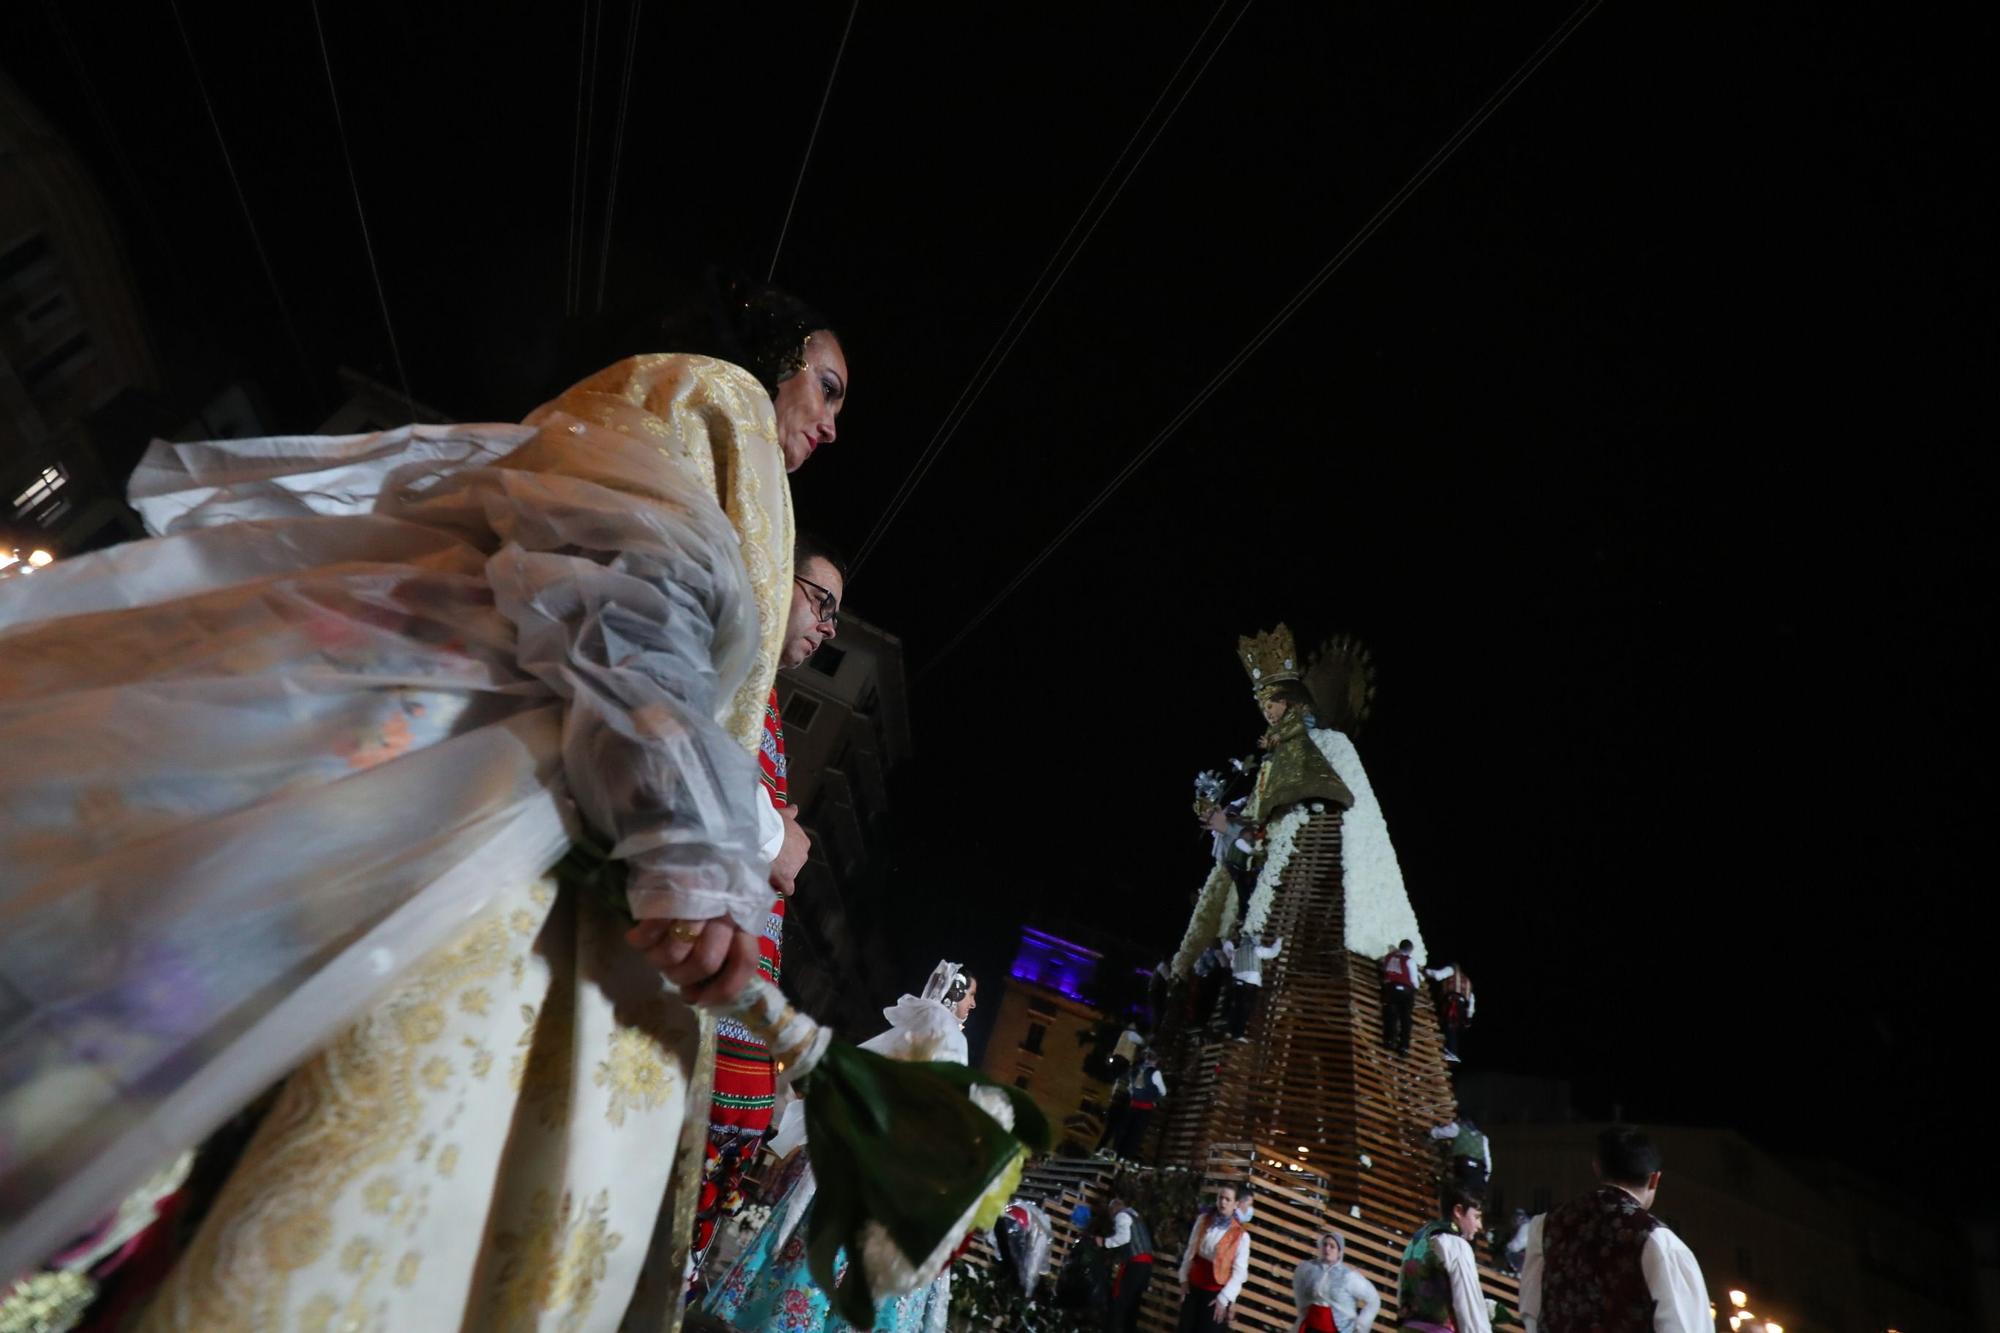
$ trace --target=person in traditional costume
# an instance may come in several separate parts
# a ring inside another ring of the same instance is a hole
[[[1024,1296],[1032,1296],[1046,1269],[1054,1238],[1053,1228],[1041,1206],[1032,1200],[1017,1198],[1011,1200],[996,1223],[992,1235],[992,1244],[1001,1261],[1003,1272]]]
[[[1230,974],[1226,1023],[1229,1038],[1239,1041],[1247,1041],[1247,1029],[1262,994],[1262,965],[1279,957],[1284,941],[1279,937],[1266,944],[1252,931],[1244,930],[1235,941],[1225,940],[1221,945]]]
[[[715,1069],[704,1180],[698,1201],[690,1261],[693,1274],[689,1298],[699,1298],[704,1261],[720,1224],[743,1207],[742,1182],[772,1124],[777,1082],[767,1044],[738,1017],[726,1015],[717,1018]],[[775,985],[780,983],[786,907],[807,847],[788,793],[788,765],[775,689],[767,701],[758,761],[763,792],[779,826],[774,840],[768,827],[764,847],[773,857],[772,886],[777,890],[758,942],[758,968]],[[800,666],[837,633],[839,604],[845,590],[845,569],[828,547],[802,531],[795,538],[787,628],[779,659],[780,669]],[[796,863],[785,852],[794,841],[799,845]]]
[[[1459,1186],[1447,1186],[1441,1193],[1439,1215],[1415,1232],[1402,1257],[1398,1297],[1399,1328],[1407,1333],[1491,1333],[1490,1311],[1480,1285],[1473,1241],[1481,1226],[1483,1202],[1478,1194]]]
[[[1111,1333],[1136,1333],[1138,1317],[1144,1294],[1150,1283],[1154,1265],[1153,1242],[1150,1228],[1135,1207],[1121,1198],[1114,1197],[1106,1203],[1111,1226],[1108,1233],[1093,1238],[1112,1263],[1112,1280],[1106,1328]]]
[[[1531,1218],[1526,1208],[1514,1207],[1508,1225],[1506,1240],[1500,1254],[1498,1266],[1502,1271],[1517,1277],[1522,1273]]]
[[[1117,1157],[1133,1161],[1139,1161],[1145,1133],[1155,1112],[1166,1098],[1167,1088],[1153,1051],[1145,1047],[1138,1062],[1125,1081],[1127,1099],[1114,1144],[1114,1152]]]
[[[830,1293],[820,1287],[809,1272],[806,1238],[815,1186],[809,1173],[784,1208],[774,1207],[772,1220],[705,1300],[703,1313],[749,1333],[769,1328],[794,1333],[831,1333],[851,1326],[832,1312]],[[968,1051],[962,1027],[976,1003],[977,981],[957,964],[940,960],[920,994],[905,994],[883,1013],[890,1027],[860,1047],[895,1060],[968,1063]],[[943,1333],[949,1313],[949,1268],[927,1287],[881,1305],[873,1328],[901,1333]],[[845,1258],[836,1262],[836,1272],[845,1270]]]
[[[1689,1247],[1651,1213],[1661,1180],[1662,1157],[1648,1135],[1629,1126],[1610,1126],[1599,1135],[1595,1164],[1599,1188],[1529,1223],[1521,1272],[1520,1308],[1529,1333],[1713,1333],[1714,1322],[1703,1275]]]
[[[1476,1193],[1483,1193],[1492,1172],[1492,1152],[1490,1139],[1470,1117],[1461,1114],[1449,1122],[1432,1128],[1428,1134],[1432,1140],[1440,1143],[1448,1160],[1450,1175],[1455,1182]]]
[[[1451,964],[1436,968],[1426,967],[1422,969],[1423,975],[1439,985],[1439,1019],[1444,1038],[1444,1058],[1453,1064],[1461,1061],[1459,1046],[1464,1029],[1471,1021],[1476,1010],[1476,996],[1469,975],[1461,965]]]
[[[749,984],[772,898],[769,812],[755,771],[794,587],[789,472],[831,441],[848,386],[844,352],[824,321],[780,293],[739,292],[747,368],[701,355],[638,355],[591,376],[517,425],[419,426],[355,437],[154,444],[130,485],[153,539],[67,560],[0,595],[0,752],[0,979],[14,1000],[0,1043],[0,1271],[16,1273],[55,1249],[275,1080],[290,1078],[145,1316],[144,1328],[677,1328],[706,1124],[714,1023],[692,1005],[727,1002]],[[578,837],[600,838],[625,869],[635,929],[556,882],[551,867]]]
[[[1239,1211],[1245,1198],[1233,1184],[1219,1186],[1214,1206],[1204,1210],[1197,1217],[1184,1248],[1178,1274],[1182,1295],[1178,1333],[1220,1333],[1228,1327],[1231,1313],[1247,1278],[1251,1242]]]
[[[1383,1028],[1382,1045],[1406,1057],[1412,1033],[1418,966],[1413,957],[1414,942],[1405,937],[1380,962],[1381,1003]]]
[[[1316,1258],[1301,1263],[1295,1268],[1292,1285],[1297,1318],[1296,1333],[1370,1333],[1380,1309],[1380,1296],[1373,1284],[1362,1274],[1344,1263],[1345,1240],[1338,1231],[1327,1231],[1319,1239]]]
[[[1221,994],[1230,977],[1230,969],[1221,938],[1208,944],[1196,958],[1192,968],[1196,981],[1194,990],[1195,1004],[1194,1022],[1205,1025],[1213,1019],[1219,1007]]]

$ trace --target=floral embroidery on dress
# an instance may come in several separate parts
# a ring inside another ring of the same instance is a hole
[[[610,1054],[596,1066],[593,1083],[611,1091],[605,1119],[615,1127],[623,1127],[628,1111],[654,1109],[676,1091],[675,1080],[657,1042],[646,1033],[636,1028],[620,1027],[613,1033]]]
[[[557,1207],[546,1190],[538,1190],[530,1202],[523,1231],[500,1231],[495,1245],[504,1258],[495,1279],[499,1288],[495,1302],[502,1330],[535,1327],[538,1313],[562,1311],[565,1315],[558,1327],[566,1333],[582,1328],[607,1270],[607,1256],[621,1245],[624,1237],[608,1229],[608,1192],[602,1191],[580,1212],[566,1193]]]

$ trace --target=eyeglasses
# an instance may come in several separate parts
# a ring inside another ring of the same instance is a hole
[[[817,596],[817,611],[819,621],[834,627],[838,627],[840,610],[838,603],[832,591],[802,576],[794,574],[794,579]]]

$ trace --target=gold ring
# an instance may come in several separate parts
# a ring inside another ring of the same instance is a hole
[[[705,927],[706,922],[682,920],[674,920],[669,927],[669,934],[674,940],[682,942],[692,942],[700,937]]]

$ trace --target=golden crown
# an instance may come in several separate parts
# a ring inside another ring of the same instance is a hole
[[[1275,629],[1267,633],[1239,639],[1239,657],[1256,691],[1283,682],[1294,682],[1301,679],[1298,658],[1292,632],[1281,622]]]

